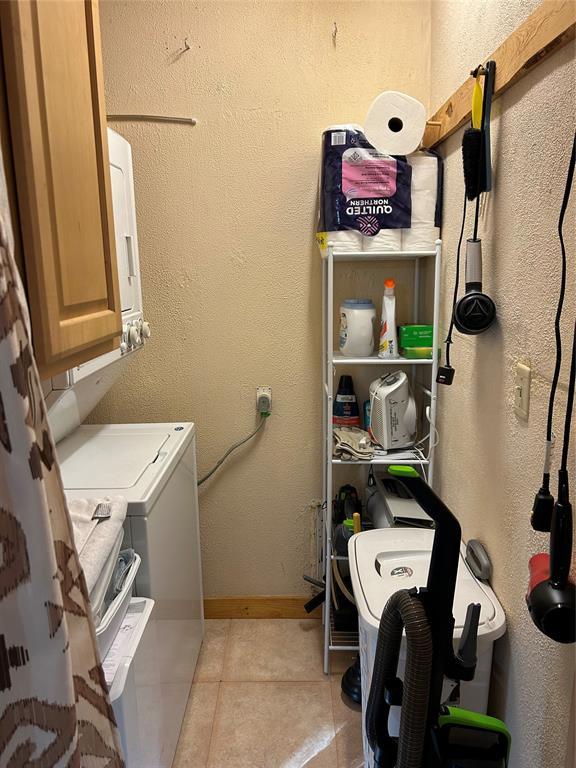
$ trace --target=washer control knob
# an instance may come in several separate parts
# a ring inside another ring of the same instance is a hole
[[[140,342],[140,335],[137,326],[132,326],[129,330],[128,336],[130,345],[133,346],[137,346]]]
[[[150,325],[147,321],[143,321],[141,325],[141,333],[142,337],[146,339],[149,338],[151,334]]]

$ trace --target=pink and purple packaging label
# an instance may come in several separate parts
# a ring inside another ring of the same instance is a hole
[[[323,142],[320,199],[320,210],[318,232],[327,232],[348,229],[355,229],[368,236],[374,235],[382,229],[410,228],[411,224],[411,187],[412,169],[405,158],[382,154],[371,145],[361,131],[348,128],[344,130],[328,130],[323,135]]]

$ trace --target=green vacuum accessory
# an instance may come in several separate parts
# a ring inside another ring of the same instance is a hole
[[[443,707],[440,713],[436,735],[436,744],[438,752],[442,757],[442,768],[507,768],[512,737],[505,724],[497,718],[454,707]]]

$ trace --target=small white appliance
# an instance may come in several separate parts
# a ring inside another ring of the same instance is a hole
[[[135,576],[135,598],[153,598],[154,607],[134,658],[133,676],[126,673],[126,683],[136,687],[123,698],[122,687],[114,683],[118,709],[128,712],[126,700],[136,701],[137,717],[122,715],[127,726],[122,732],[128,768],[171,768],[203,635],[203,602],[195,450],[195,429],[192,423],[146,424],[82,425],[59,443],[57,448],[66,495],[69,499],[123,496],[129,501],[122,547],[133,547],[143,560]]]
[[[381,445],[384,450],[391,450],[405,448],[413,445],[416,437],[416,407],[406,373],[402,371],[395,371],[373,381],[369,388],[371,410],[370,419],[370,430],[375,441]]]
[[[151,332],[143,316],[130,144],[109,129],[108,134],[113,207],[122,312],[123,332],[120,347],[43,383],[48,415],[57,447],[65,491],[68,499],[124,496],[128,503],[122,546],[135,548],[136,555],[119,595],[108,605],[97,629],[97,640],[104,656],[103,665],[118,726],[127,768],[171,768],[203,634],[203,609],[195,448],[195,429],[192,423],[88,426],[81,423],[127,368],[127,361],[140,351]],[[110,578],[111,570],[105,567],[98,580]]]
[[[393,527],[366,531],[352,537],[348,545],[352,584],[359,617],[359,640],[362,687],[362,709],[365,714],[369,694],[380,620],[386,602],[395,591],[426,586],[434,534],[434,530]],[[494,642],[505,633],[505,615],[499,602],[491,587],[475,578],[465,561],[465,547],[462,543],[453,610],[455,621],[454,639],[457,647],[463,630],[468,604],[473,602],[481,605],[480,622],[478,636],[478,660],[474,681],[460,683],[459,695],[455,684],[446,679],[443,692],[445,700],[450,699],[452,704],[481,713],[486,713],[489,692]],[[399,731],[400,708],[392,706],[389,719],[390,734],[397,736]],[[373,768],[372,753],[368,744],[363,716],[362,722],[364,746],[365,768]],[[406,653],[404,636],[399,661],[399,677],[403,676]]]

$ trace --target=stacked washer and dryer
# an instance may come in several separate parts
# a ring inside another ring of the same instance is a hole
[[[73,509],[83,498],[94,506],[99,501],[123,497],[125,518],[119,540],[113,542],[93,593],[105,594],[119,550],[135,550],[116,597],[96,617],[96,633],[128,768],[171,768],[203,635],[203,608],[196,470],[195,428],[193,423],[86,425],[81,424],[119,377],[134,356],[140,354],[151,331],[143,317],[131,153],[130,144],[110,129],[108,135],[116,243],[122,311],[123,333],[120,347],[43,383],[50,421],[55,438],[65,491]]]

